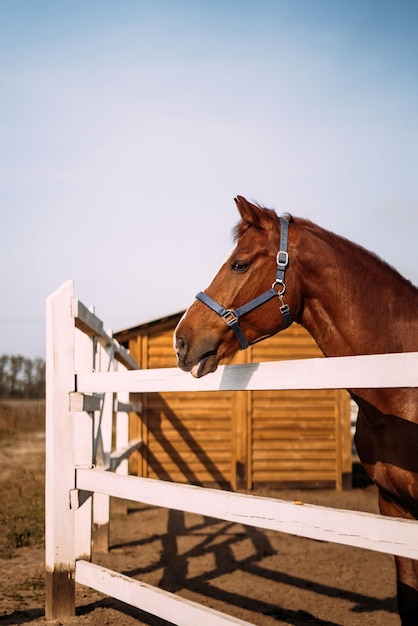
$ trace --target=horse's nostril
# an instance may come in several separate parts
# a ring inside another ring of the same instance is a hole
[[[180,356],[181,356],[187,351],[187,347],[185,342],[182,337],[177,337],[176,340],[175,349],[176,347],[176,353]]]

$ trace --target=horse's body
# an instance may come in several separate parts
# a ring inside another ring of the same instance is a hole
[[[284,280],[275,289],[280,293],[242,315],[239,324],[248,344],[282,330],[285,317],[279,313],[280,304],[290,309],[291,318],[306,328],[314,338],[325,356],[333,356],[418,351],[418,290],[391,267],[364,249],[305,220],[290,218],[288,226],[288,263]],[[216,308],[220,302],[228,310],[227,318],[243,305],[271,287],[276,271],[276,256],[281,244],[280,237],[283,224],[274,212],[249,203],[241,196],[235,200],[242,219],[235,229],[236,245],[203,296],[209,298],[197,300],[188,310],[175,331],[175,343],[179,367],[198,377],[215,370],[220,360],[231,357],[243,344],[231,330],[229,320],[222,319]],[[386,515],[418,519],[418,389],[348,390],[360,409],[355,440],[359,456],[367,472],[378,486],[380,510]],[[418,562],[396,556],[398,587],[398,604],[403,625],[418,625]]]

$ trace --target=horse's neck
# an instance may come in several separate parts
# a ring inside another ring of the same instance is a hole
[[[299,242],[299,249],[304,251],[299,265],[300,279],[303,286],[303,309],[300,322],[312,335],[326,356],[409,351],[418,350],[418,290],[384,262],[356,245],[324,231],[305,229],[303,240]]]

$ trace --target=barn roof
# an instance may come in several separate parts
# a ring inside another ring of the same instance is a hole
[[[171,326],[175,326],[186,310],[182,310],[182,311],[134,326],[114,333],[114,337],[121,345],[125,345],[131,339],[139,335],[148,334],[152,334],[160,332]]]

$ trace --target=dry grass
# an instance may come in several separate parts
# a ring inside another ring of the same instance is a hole
[[[45,400],[10,400],[0,399],[0,436],[2,439],[6,437],[13,437],[21,433],[45,431]]]
[[[24,546],[38,546],[43,545],[44,537],[44,477],[43,472],[36,475],[33,471],[22,468],[11,475],[8,481],[0,481],[0,499],[2,503],[2,511],[0,521],[0,558],[10,558],[15,554],[15,549]]]
[[[25,546],[37,547],[44,543],[44,456],[39,450],[42,445],[42,436],[44,432],[44,411],[45,403],[41,401],[0,401],[0,435],[1,439],[0,460],[3,469],[0,479],[0,500],[1,504],[0,523],[0,558],[13,558],[16,549]],[[16,444],[19,440],[19,454],[16,454]]]

